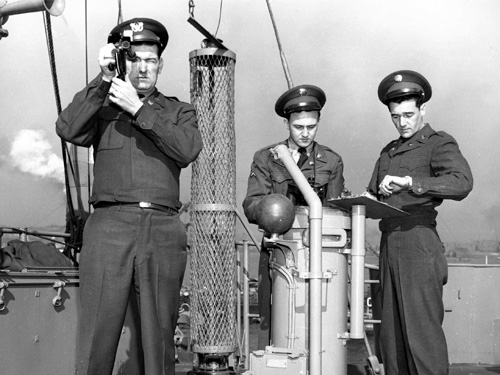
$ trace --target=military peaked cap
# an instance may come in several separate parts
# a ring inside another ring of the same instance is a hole
[[[326,101],[326,96],[323,90],[318,87],[311,85],[301,85],[290,89],[280,96],[275,105],[275,112],[281,117],[288,117],[288,115],[294,112],[307,111],[311,111],[315,110],[320,111],[323,107]]]
[[[157,44],[159,47],[159,54],[160,56],[168,43],[169,37],[167,30],[161,23],[155,20],[147,18],[135,18],[118,24],[111,32],[108,37],[108,43],[118,43],[122,37],[130,37],[130,42],[135,43],[148,42]]]
[[[408,95],[421,95],[425,104],[432,96],[432,89],[430,84],[425,77],[417,72],[409,70],[401,70],[390,74],[382,80],[378,88],[378,96],[380,101],[386,105],[393,99]]]

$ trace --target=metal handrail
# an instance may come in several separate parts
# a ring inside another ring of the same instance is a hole
[[[27,236],[30,235],[43,239],[56,243],[64,245],[66,244],[64,242],[58,241],[50,237],[69,238],[71,235],[67,233],[55,232],[44,231],[30,230],[27,228],[3,227],[0,227],[0,247],[4,246],[3,245],[2,240],[4,234],[19,234],[19,239],[23,241],[27,241]]]

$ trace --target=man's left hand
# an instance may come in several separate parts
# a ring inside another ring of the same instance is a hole
[[[125,76],[125,81],[122,80],[116,77],[112,79],[112,84],[109,90],[109,97],[110,101],[118,105],[125,111],[133,115],[141,108],[143,104],[139,97],[135,88],[131,83],[127,73]]]
[[[378,193],[385,196],[389,196],[411,186],[411,180],[407,177],[400,177],[396,176],[386,175],[380,184],[379,187]]]

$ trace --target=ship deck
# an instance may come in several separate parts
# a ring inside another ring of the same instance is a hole
[[[500,365],[471,364],[450,364],[450,370],[449,375],[487,375],[500,374]],[[364,364],[348,364],[347,369],[347,375],[366,375],[367,373],[364,368]],[[176,375],[187,375],[192,369],[191,365],[185,363],[176,365]]]
[[[368,355],[367,349],[363,340],[349,340],[347,343],[347,371],[346,375],[366,375],[367,373],[365,366]],[[500,374],[500,364],[479,364],[455,363],[450,365],[449,375],[487,375]],[[182,362],[176,365],[176,375],[187,375],[189,371],[193,370],[191,363]],[[254,350],[253,348],[256,344],[256,335],[257,337],[258,324],[252,323],[254,324],[250,324],[250,349]],[[374,352],[373,335],[368,332],[367,336],[371,347],[371,351]]]

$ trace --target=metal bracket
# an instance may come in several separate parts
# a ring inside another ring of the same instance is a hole
[[[343,333],[338,333],[337,336],[338,339],[343,339],[345,340],[350,339],[350,334],[349,332],[345,332]]]
[[[341,249],[345,247],[347,243],[347,234],[346,230],[342,229],[334,228],[325,228],[322,233],[322,248],[337,248]]]
[[[297,271],[292,271],[294,276],[299,278],[306,279],[332,279],[334,275],[338,275],[338,271],[334,270],[335,271],[330,271],[315,273],[310,272],[306,271],[301,272]]]
[[[6,305],[4,299],[4,293],[6,289],[7,289],[9,285],[8,282],[4,281],[0,281],[0,311],[2,311],[5,309]]]
[[[220,40],[219,40],[211,34],[200,24],[199,24],[191,15],[187,21],[193,26],[212,43],[218,48],[227,50],[227,47],[226,47],[222,44]]]
[[[174,337],[174,344],[175,346],[179,346],[182,342],[182,341],[185,336],[184,334],[178,326],[177,325],[175,330]]]
[[[53,298],[52,303],[54,307],[60,307],[62,304],[62,299],[61,294],[63,289],[65,285],[65,282],[63,281],[56,281],[53,286],[53,288],[57,288],[57,295]]]
[[[383,365],[379,363],[378,359],[376,356],[372,355],[367,358],[367,363],[366,370],[367,368],[367,373],[371,375],[383,375],[384,373],[384,369]]]
[[[309,352],[305,349],[299,349],[283,348],[270,346],[266,346],[265,349],[260,351],[262,356],[265,353],[283,354],[287,354],[290,358],[297,358],[301,356],[307,356]],[[257,355],[257,352],[253,352],[256,353]]]

